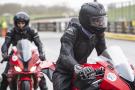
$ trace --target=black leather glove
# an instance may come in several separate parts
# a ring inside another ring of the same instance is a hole
[[[44,54],[39,54],[39,59],[40,57],[41,61],[45,61],[46,59]]]
[[[80,76],[81,79],[95,79],[96,72],[95,71],[92,67],[83,67],[80,65],[75,65],[74,68],[75,73]]]
[[[8,54],[7,53],[3,53],[2,55],[3,59],[7,59],[8,58]]]
[[[7,61],[9,60],[9,57],[7,53],[3,53],[2,56],[3,58],[1,62],[0,63],[4,63],[2,62]]]

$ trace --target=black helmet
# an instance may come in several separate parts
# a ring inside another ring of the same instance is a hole
[[[24,21],[25,22],[25,26],[28,26],[29,24],[30,19],[28,14],[25,12],[20,12],[16,13],[16,15],[14,17],[14,24],[17,28],[17,22]]]
[[[81,25],[87,30],[93,30],[94,28],[95,32],[97,29],[97,31],[101,31],[105,29],[107,26],[107,21],[106,12],[103,5],[97,2],[93,2],[91,3],[87,3],[83,4],[79,13],[79,20]]]

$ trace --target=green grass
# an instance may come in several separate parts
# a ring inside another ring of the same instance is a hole
[[[122,21],[120,20],[125,21],[135,20],[135,5],[131,5],[129,6],[122,7],[120,8],[116,8],[108,10],[107,15],[108,13],[108,20],[111,21]],[[54,11],[53,13],[48,13],[40,15],[31,15],[31,19],[38,19],[48,17],[57,17],[58,16],[59,17],[63,15],[60,13],[55,13],[54,15]]]
[[[58,17],[63,15],[57,14],[43,14],[41,15],[32,15],[29,17],[33,20],[34,19],[41,19],[39,18],[43,19],[41,18],[53,17]]]
[[[127,6],[119,8],[116,8],[108,10],[108,13],[107,11],[109,21],[112,21],[125,20],[123,21],[127,20],[125,21],[135,20],[135,5],[131,5],[133,6]]]

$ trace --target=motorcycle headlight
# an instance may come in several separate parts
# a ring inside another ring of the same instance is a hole
[[[18,66],[14,66],[14,68],[17,72],[21,72],[23,70]]]
[[[37,66],[32,66],[30,69],[31,72],[34,72],[36,70]]]

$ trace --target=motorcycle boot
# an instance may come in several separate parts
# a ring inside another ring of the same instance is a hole
[[[0,90],[7,90],[8,84],[9,84],[7,80],[7,75],[6,75],[8,71],[9,67],[9,63],[7,63],[6,67],[3,73],[2,74],[2,79],[0,87]]]
[[[3,72],[2,77],[2,79],[0,87],[0,90],[7,90],[8,84],[7,77]]]

